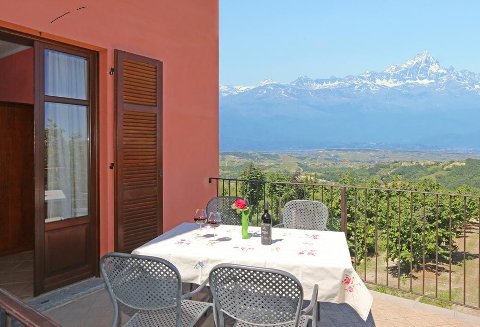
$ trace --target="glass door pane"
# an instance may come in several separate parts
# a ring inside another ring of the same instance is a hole
[[[45,181],[45,222],[51,222],[89,215],[89,127],[88,60],[81,56],[45,48],[44,53],[44,85],[46,98],[44,103],[45,123]]]
[[[51,96],[87,100],[88,90],[87,61],[85,58],[65,53],[47,49],[45,52],[45,94]]]
[[[88,215],[88,150],[87,107],[83,106],[58,103],[45,102],[45,202],[46,222],[50,222]]]

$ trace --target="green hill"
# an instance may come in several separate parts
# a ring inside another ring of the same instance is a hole
[[[300,172],[307,174],[315,174],[318,179],[334,182],[339,182],[342,176],[348,173],[352,177],[360,184],[375,178],[385,183],[394,178],[412,182],[416,182],[425,178],[430,178],[436,180],[446,189],[453,190],[461,186],[480,188],[480,154],[439,153],[379,151],[368,150],[362,151],[334,150],[326,151],[284,152],[273,153],[253,152],[238,152],[222,153],[220,157],[221,165],[221,177],[238,177],[243,169],[251,162],[260,167],[267,172],[289,173]]]

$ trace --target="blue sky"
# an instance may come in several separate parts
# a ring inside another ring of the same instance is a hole
[[[362,73],[367,70],[380,71],[392,64],[400,64],[426,49],[446,67],[451,65],[458,69],[466,69],[480,73],[480,0],[285,0],[220,0],[220,84],[253,85],[265,79],[272,79],[279,82],[289,82],[302,75],[318,78]]]

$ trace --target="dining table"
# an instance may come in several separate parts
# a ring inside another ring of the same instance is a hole
[[[277,269],[291,273],[301,282],[304,292],[304,298],[308,299],[312,293],[314,285],[318,284],[318,302],[347,303],[356,311],[363,320],[367,320],[373,301],[373,297],[353,267],[344,232],[276,228],[272,228],[272,245],[261,245],[260,227],[249,226],[250,239],[242,239],[241,226],[231,225],[221,225],[217,227],[203,226],[193,223],[181,223],[172,229],[134,250],[133,254],[157,257],[165,259],[173,263],[178,269],[182,278],[182,282],[200,284],[207,279],[212,268],[221,263],[226,263]]]

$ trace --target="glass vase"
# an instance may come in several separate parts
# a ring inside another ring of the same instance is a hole
[[[249,232],[248,234],[249,216],[249,210],[244,210],[246,211],[242,211],[242,239],[249,239],[250,237]]]

